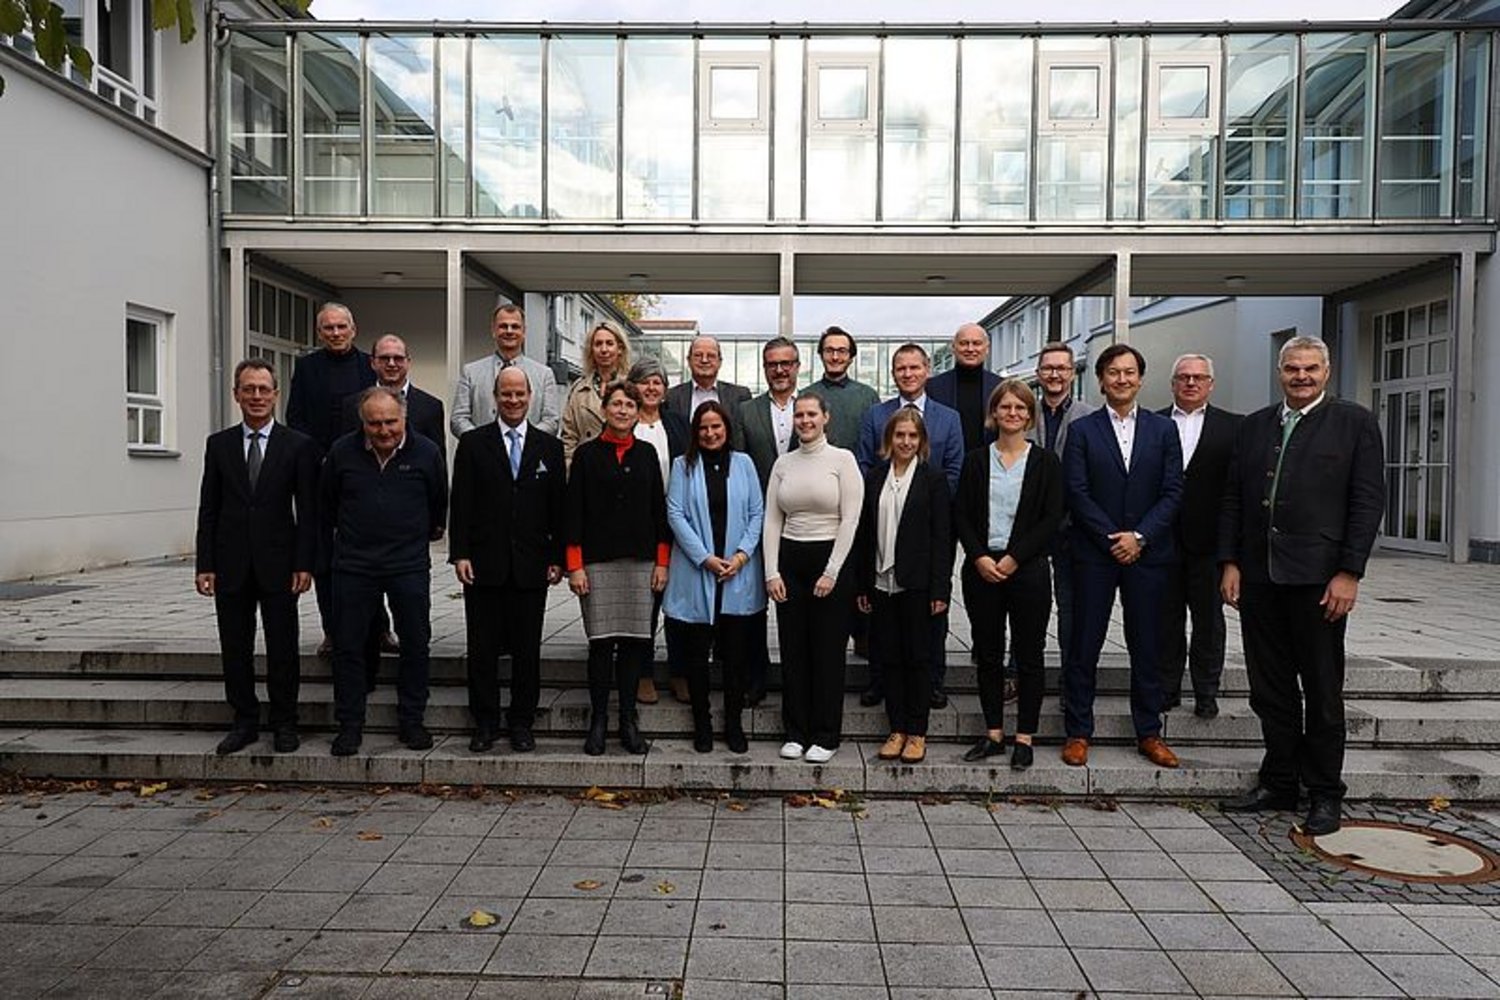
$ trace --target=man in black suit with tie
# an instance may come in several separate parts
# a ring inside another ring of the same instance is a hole
[[[219,755],[235,752],[257,741],[260,716],[254,677],[255,613],[259,606],[265,634],[270,723],[276,752],[285,753],[298,749],[297,714],[299,679],[297,600],[311,585],[316,539],[315,505],[319,451],[314,440],[273,420],[278,391],[274,368],[262,358],[240,361],[234,372],[233,396],[242,413],[242,422],[207,438],[197,524],[195,589],[214,598],[228,702],[235,713],[232,728],[216,748]]]
[[[1213,359],[1201,354],[1184,354],[1175,361],[1170,379],[1174,405],[1159,411],[1175,423],[1182,448],[1184,471],[1183,497],[1176,526],[1177,558],[1169,568],[1163,606],[1161,686],[1164,710],[1180,707],[1184,666],[1190,666],[1195,716],[1206,719],[1218,716],[1217,698],[1225,653],[1225,624],[1220,596],[1217,554],[1218,514],[1234,440],[1242,415],[1222,410],[1208,403],[1214,386]],[[1191,643],[1186,639],[1189,616],[1191,620]]]
[[[1222,600],[1239,609],[1252,706],[1261,721],[1265,749],[1256,789],[1221,806],[1227,810],[1296,809],[1300,785],[1306,785],[1311,803],[1303,830],[1316,837],[1338,831],[1345,786],[1341,778],[1346,735],[1343,695],[1345,630],[1385,508],[1384,449],[1375,415],[1357,404],[1326,395],[1331,360],[1325,343],[1313,337],[1294,337],[1281,348],[1278,365],[1284,400],[1247,416],[1240,425],[1219,521]]]
[[[532,732],[540,688],[540,649],[547,588],[561,581],[564,556],[565,475],[562,441],[526,421],[533,391],[526,373],[520,366],[500,369],[494,389],[497,421],[464,432],[456,450],[451,501],[449,554],[463,589],[466,621],[469,703],[475,726],[469,749],[483,753],[493,748],[500,722],[498,659],[503,646],[512,656],[512,696],[507,718],[512,749],[528,753],[536,746]]]
[[[392,333],[379,338],[372,347],[370,362],[377,384],[398,393],[406,401],[408,429],[430,439],[444,454],[446,446],[444,405],[439,399],[415,386],[410,382],[411,355],[403,339]],[[358,408],[358,393],[344,399],[342,428],[344,433],[360,430],[361,424]]]
[[[666,405],[690,423],[694,412],[702,402],[712,399],[721,403],[728,413],[735,414],[739,405],[750,398],[749,390],[737,384],[717,379],[723,361],[720,346],[714,337],[702,336],[691,341],[689,356],[690,379],[670,388],[666,397]]]

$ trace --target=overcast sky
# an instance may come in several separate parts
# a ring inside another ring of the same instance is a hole
[[[313,0],[312,15],[323,20],[437,20],[592,22],[727,22],[971,23],[1202,22],[1233,20],[1296,21],[1313,16],[1320,21],[1380,19],[1399,7],[1399,0],[1270,0],[1228,2],[1224,0],[1070,0],[1066,3],[1043,3],[1036,0],[818,0],[742,0],[732,3],[715,0],[497,0]],[[794,322],[798,333],[811,333],[835,323],[858,333],[922,336],[950,334],[960,323],[980,318],[1004,300],[1000,298],[797,298]],[[775,332],[778,301],[772,296],[664,296],[656,317],[695,319],[710,333]]]

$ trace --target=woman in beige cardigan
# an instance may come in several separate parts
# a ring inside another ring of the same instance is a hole
[[[589,333],[582,353],[583,375],[570,386],[562,410],[560,435],[563,443],[565,460],[571,467],[572,455],[579,445],[599,435],[605,424],[601,394],[602,387],[624,377],[631,367],[631,352],[629,342],[623,331],[610,322],[600,322]]]

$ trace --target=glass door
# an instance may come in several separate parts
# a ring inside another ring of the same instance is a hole
[[[1386,547],[1446,555],[1450,549],[1449,520],[1451,473],[1449,458],[1451,375],[1447,302],[1441,301],[1376,316],[1376,333],[1380,337],[1383,381],[1376,385],[1374,405],[1385,439],[1387,489],[1386,508],[1381,540]]]

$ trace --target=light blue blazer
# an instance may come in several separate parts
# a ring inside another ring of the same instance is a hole
[[[705,479],[701,463],[688,468],[683,456],[673,460],[667,496],[667,518],[675,539],[663,607],[665,615],[679,621],[701,624],[713,624],[716,579],[701,566],[711,553],[726,556],[741,550],[749,556],[749,562],[724,586],[721,611],[730,615],[750,615],[762,611],[766,604],[764,577],[760,548],[764,514],[764,502],[754,464],[743,452],[732,452],[727,483],[726,553],[712,553],[713,535]]]

